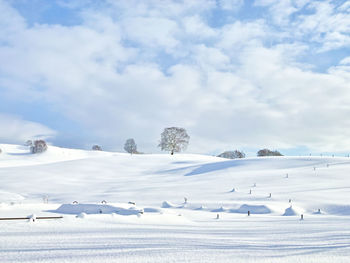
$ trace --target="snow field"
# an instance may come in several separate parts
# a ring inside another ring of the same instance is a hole
[[[3,152],[0,156],[0,217],[41,216],[64,215],[63,219],[56,220],[16,221],[0,221],[0,255],[4,262],[212,262],[333,262],[346,262],[350,254],[349,198],[350,194],[350,158],[333,157],[298,157],[248,158],[240,160],[228,160],[216,157],[188,154],[169,155],[159,154],[131,155],[119,153],[86,151],[66,149],[50,146],[48,152],[34,156],[26,153],[26,148],[14,145],[0,145]],[[302,213],[305,220],[299,220]]]

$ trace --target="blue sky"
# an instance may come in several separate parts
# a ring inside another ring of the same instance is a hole
[[[227,150],[240,149],[253,156],[259,148],[271,148],[292,155],[326,152],[344,154],[350,150],[349,117],[350,111],[350,1],[264,0],[215,0],[192,1],[151,0],[147,1],[31,0],[0,0],[0,95],[1,99],[0,110],[0,140],[4,143],[21,143],[26,140],[43,137],[55,145],[87,149],[97,143],[109,150],[122,150],[125,140],[131,137],[135,139],[141,152],[158,152],[157,144],[163,127],[178,126],[186,128],[192,139],[187,152],[214,154]]]

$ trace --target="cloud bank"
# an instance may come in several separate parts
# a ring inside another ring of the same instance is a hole
[[[121,150],[126,138],[134,137],[141,151],[155,152],[162,129],[169,126],[178,126],[186,128],[191,137],[189,152],[208,153],[237,148],[242,149],[258,149],[262,147],[281,149],[304,147],[314,151],[346,151],[350,149],[349,131],[350,97],[349,81],[350,77],[349,48],[350,38],[350,5],[345,1],[309,1],[305,0],[283,1],[267,0],[245,1],[150,1],[74,1],[74,5],[68,1],[57,1],[42,12],[40,22],[30,13],[21,12],[21,7],[10,2],[0,0],[0,27],[2,32],[0,42],[0,60],[7,63],[0,63],[0,94],[13,101],[19,102],[24,101],[34,106],[45,103],[46,107],[59,113],[69,122],[75,122],[87,136],[82,139],[81,146],[96,142],[112,150]],[[62,10],[76,18],[75,23],[67,25],[64,19],[45,23],[45,14],[53,15],[55,10]],[[64,125],[58,133],[65,134]],[[21,117],[30,120],[30,115]]]
[[[49,139],[57,134],[53,130],[41,124],[29,121],[23,120],[17,116],[10,115],[4,114],[0,114],[0,121],[1,125],[0,130],[0,141],[2,142],[22,144],[28,140],[41,139]]]

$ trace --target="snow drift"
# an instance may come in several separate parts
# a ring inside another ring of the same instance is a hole
[[[84,213],[87,214],[111,214],[113,213],[121,215],[137,215],[144,212],[143,211],[142,209],[135,209],[133,206],[128,209],[117,207],[110,205],[88,204],[63,204],[56,210],[51,211],[51,212],[63,214],[74,214],[76,215]]]

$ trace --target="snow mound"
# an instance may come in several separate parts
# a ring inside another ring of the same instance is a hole
[[[229,212],[232,213],[247,213],[249,210],[251,214],[268,214],[272,212],[271,209],[264,205],[253,205],[243,204],[237,209],[230,209]]]
[[[25,199],[22,195],[14,193],[4,191],[0,191],[0,200],[2,201],[15,202],[19,202]]]
[[[291,205],[289,208],[285,209],[285,211],[283,215],[284,216],[293,216],[298,215],[297,211],[294,209],[293,208]]]
[[[161,209],[155,208],[151,208],[147,207],[149,208],[145,208],[142,210],[146,213],[162,213]]]
[[[79,218],[83,219],[84,218],[88,215],[87,214],[83,212],[83,213],[78,214],[76,217]]]
[[[204,206],[202,205],[199,207],[194,209],[197,210],[204,210],[208,209]]]
[[[179,206],[176,205],[172,203],[165,201],[162,203],[162,208],[183,208],[187,205],[186,204]]]
[[[329,205],[324,208],[324,209],[327,213],[328,214],[339,215],[346,216],[350,215],[350,205]]]
[[[88,204],[63,204],[57,210],[49,211],[51,212],[65,214],[76,214],[76,215],[84,213],[87,214],[108,214],[115,213],[121,215],[138,215],[139,213],[143,213],[143,211],[135,208],[130,208],[128,209],[114,206],[110,205]]]
[[[322,214],[321,210],[320,209],[317,211],[313,212],[313,214],[317,215]]]
[[[224,212],[228,210],[222,206],[220,208],[211,210],[211,212]]]
[[[162,208],[170,208],[174,207],[174,205],[166,201],[165,200],[162,204]]]

